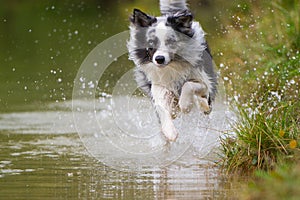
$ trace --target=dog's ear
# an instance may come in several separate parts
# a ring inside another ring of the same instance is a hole
[[[142,27],[146,27],[150,26],[158,20],[155,17],[147,15],[147,14],[143,12],[138,9],[134,9],[133,14],[130,18],[130,21],[135,25]]]
[[[189,36],[192,36],[193,34],[192,26],[193,16],[191,12],[187,10],[181,12],[174,14],[176,15],[170,16],[167,19],[167,25],[169,25],[173,27],[176,30],[185,34]]]

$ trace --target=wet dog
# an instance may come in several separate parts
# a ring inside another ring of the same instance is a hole
[[[199,23],[193,20],[193,16],[188,8],[185,0],[160,0],[160,8],[162,16],[156,17],[147,14],[138,9],[134,9],[133,13],[130,19],[130,40],[128,41],[129,59],[133,61],[136,65],[135,74],[135,78],[139,87],[151,98],[161,124],[162,132],[169,141],[175,141],[178,135],[172,120],[180,112],[189,113],[194,105],[198,104],[205,114],[209,114],[212,108],[212,102],[214,101],[217,91],[217,77],[213,65],[212,57],[207,43],[205,39],[205,34]]]

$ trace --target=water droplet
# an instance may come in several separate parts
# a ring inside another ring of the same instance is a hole
[[[95,86],[95,84],[91,81],[89,82],[88,83],[89,88],[94,88]]]
[[[80,82],[84,82],[85,80],[85,78],[81,77],[79,78]]]

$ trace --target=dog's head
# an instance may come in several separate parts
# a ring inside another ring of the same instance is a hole
[[[152,62],[159,67],[163,67],[167,65],[171,62],[176,58],[176,54],[181,48],[181,44],[185,37],[189,38],[193,36],[192,22],[193,18],[192,14],[187,10],[179,12],[171,16],[165,16],[157,17],[151,16],[135,8],[130,19],[131,23],[131,37],[134,37],[135,55],[140,61],[140,64],[144,64],[150,62]]]

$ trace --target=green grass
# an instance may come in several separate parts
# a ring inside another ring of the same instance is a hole
[[[226,85],[229,96],[236,96],[235,101],[231,100],[231,104],[234,105],[238,120],[233,126],[233,132],[237,135],[234,138],[230,137],[223,140],[222,144],[224,156],[223,157],[223,168],[228,172],[241,172],[250,174],[255,170],[272,170],[281,159],[287,160],[293,160],[294,152],[299,152],[300,132],[299,124],[300,122],[299,86],[300,78],[300,62],[299,41],[300,37],[299,26],[299,11],[300,3],[297,1],[282,1],[278,0],[269,4],[265,2],[247,7],[246,13],[236,11],[236,15],[233,19],[239,18],[239,21],[229,21],[227,28],[227,46],[230,50],[219,60],[225,67],[220,69],[223,76],[229,77]],[[254,17],[248,19],[249,15]]]
[[[255,181],[250,182],[247,189],[240,195],[240,199],[259,200],[259,199],[272,200],[295,200],[299,199],[300,193],[299,187],[300,183],[300,164],[290,166],[286,165],[282,165],[278,167],[274,170],[268,173],[264,171],[258,171],[255,173],[256,177]]]
[[[244,190],[240,190],[237,195],[239,199],[298,199],[300,195],[299,191],[300,179],[300,63],[300,2],[296,0],[278,0],[269,2],[262,1],[251,5],[243,1],[238,1],[241,5],[237,8],[246,7],[245,13],[238,9],[233,11],[231,19],[224,22],[228,24],[224,29],[226,41],[223,47],[227,51],[217,58],[217,62],[222,63],[221,72],[225,82],[229,101],[236,113],[237,119],[232,125],[232,131],[236,135],[225,137],[222,141],[222,160],[221,164],[223,171],[230,175],[246,176],[249,183],[243,182]]]
[[[237,138],[227,138],[223,140],[223,151],[224,155],[223,160],[223,166],[227,172],[233,172],[250,173],[257,169],[266,170],[272,170],[276,165],[279,160],[291,161],[295,158],[294,154],[300,151],[299,146],[300,139],[299,132],[300,131],[297,116],[299,112],[300,102],[297,101],[293,102],[278,102],[275,100],[270,100],[262,103],[257,107],[239,107],[238,112],[237,110],[238,121],[233,128]],[[277,104],[275,106],[271,104]]]

